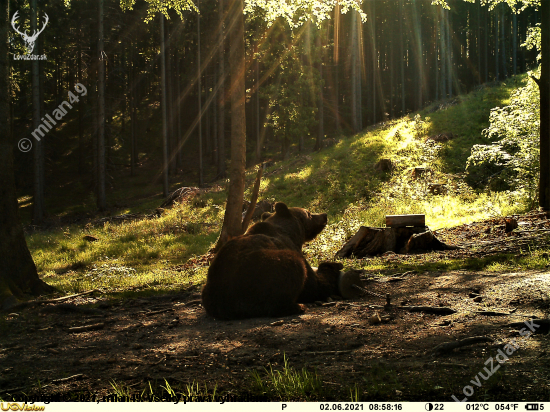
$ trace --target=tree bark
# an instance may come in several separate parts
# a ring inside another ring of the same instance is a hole
[[[541,43],[542,47],[541,74],[539,86],[540,90],[540,171],[539,194],[539,204],[542,209],[548,211],[550,210],[550,5],[548,0],[543,0],[540,7],[542,19],[541,30]]]
[[[319,61],[318,68],[320,79],[320,84],[318,90],[318,130],[315,148],[315,150],[320,150],[322,143],[321,143],[324,138],[324,96],[323,92],[324,88],[323,79],[323,60],[325,56],[322,46],[321,37],[323,33],[322,29],[318,34],[316,40],[316,47],[320,55]]]
[[[230,37],[231,107],[231,159],[229,192],[222,230],[215,249],[219,250],[224,244],[232,238],[242,234],[242,209],[244,194],[246,158],[246,125],[245,102],[245,57],[243,0],[230,0],[229,5]]]
[[[43,186],[44,162],[42,147],[43,143],[42,139],[37,138],[34,142],[34,150],[33,154],[34,158],[34,174],[33,197],[33,216],[32,220],[34,225],[39,225],[43,223],[44,217],[44,184]],[[33,129],[37,130],[41,123],[40,84],[40,64],[38,60],[32,61],[32,95],[33,117]],[[37,27],[38,11],[37,0],[32,0],[31,6],[32,10],[31,26],[31,30],[36,31]]]
[[[219,73],[218,73],[220,85],[218,92],[218,169],[217,167],[218,177],[225,177],[226,169],[225,163],[226,159],[225,154],[225,100],[226,96],[225,89],[225,33],[224,29],[225,23],[224,4],[224,0],[219,0],[218,10],[219,18],[218,54],[219,62]]]
[[[106,209],[105,180],[105,174],[106,170],[105,165],[105,77],[104,44],[104,23],[103,18],[104,10],[104,0],[99,0],[98,33],[98,62],[99,66],[98,71],[98,153],[98,170],[97,205],[98,209],[102,211]]]
[[[17,299],[28,293],[35,295],[51,292],[55,289],[39,279],[36,268],[26,243],[23,230],[19,220],[18,207],[14,177],[13,150],[16,145],[10,133],[9,120],[9,104],[7,98],[1,98],[0,103],[0,183],[0,243],[0,308],[8,308],[16,303]],[[8,68],[9,64],[8,47],[8,31],[9,23],[8,0],[0,0],[0,96],[8,96]]]
[[[200,11],[197,15],[197,76],[198,98],[199,119],[198,120],[199,146],[199,187],[203,187],[203,148],[202,123],[202,117],[203,113],[202,102],[202,84],[201,61],[201,40],[200,17]],[[197,3],[197,7],[200,7],[200,0]]]
[[[167,198],[169,189],[168,184],[168,174],[169,170],[168,157],[168,141],[167,116],[166,76],[165,40],[164,21],[164,16],[161,12],[160,19],[160,37],[161,47],[160,51],[161,55],[161,92],[162,122],[163,144],[163,196]]]

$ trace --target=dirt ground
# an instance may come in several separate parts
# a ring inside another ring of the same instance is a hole
[[[183,294],[124,300],[108,300],[97,294],[84,295],[56,304],[34,305],[3,316],[0,323],[0,400],[22,399],[23,394],[35,396],[102,396],[113,392],[112,382],[123,385],[130,393],[168,381],[172,387],[197,382],[220,394],[238,395],[263,395],[253,388],[252,370],[266,378],[266,368],[281,369],[286,358],[290,367],[318,373],[324,390],[308,399],[350,401],[355,388],[360,400],[396,401],[417,400],[453,401],[452,394],[461,399],[472,390],[468,400],[515,401],[548,400],[550,391],[548,324],[542,324],[532,336],[522,336],[510,323],[548,317],[550,303],[550,270],[503,273],[461,270],[392,272],[392,263],[406,257],[389,253],[384,258],[389,268],[382,278],[365,275],[364,284],[367,289],[380,294],[391,293],[392,306],[385,308],[383,299],[371,296],[346,301],[336,300],[310,305],[303,315],[283,318],[262,318],[230,322],[214,320],[206,315],[200,304],[199,288]],[[436,232],[441,240],[466,246],[460,250],[417,255],[418,262],[484,256],[504,251],[518,255],[524,253],[527,245],[547,245],[550,223],[543,215],[516,216],[520,227],[511,236],[505,233],[502,218]],[[433,351],[437,345],[474,336],[484,336],[492,340],[445,352]],[[409,311],[402,306],[452,307],[457,313],[445,315]],[[479,386],[472,383],[489,364],[491,356],[499,368],[490,378],[479,380]],[[503,363],[497,364],[497,354],[510,342],[516,348]],[[80,331],[69,328],[94,325],[95,330]],[[383,322],[375,324],[368,322],[377,312]],[[280,400],[272,392],[263,394],[267,400]]]

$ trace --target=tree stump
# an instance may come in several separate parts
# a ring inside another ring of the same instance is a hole
[[[424,226],[420,227],[390,227],[382,228],[362,226],[355,235],[351,237],[337,253],[336,256],[340,258],[353,257],[360,258],[371,256],[380,255],[389,251],[402,254],[415,253],[438,250],[453,250],[458,248],[456,246],[448,245],[437,239],[428,227]]]
[[[392,170],[393,168],[393,162],[389,159],[381,159],[374,165],[375,170],[383,172],[388,172]]]

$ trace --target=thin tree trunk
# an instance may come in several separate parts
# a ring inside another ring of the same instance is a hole
[[[322,31],[318,33],[316,41],[316,45],[318,50],[319,50],[320,56],[318,67],[319,74],[320,78],[320,84],[318,90],[318,130],[316,143],[315,150],[321,150],[321,143],[324,138],[324,97],[323,92],[324,88],[323,81],[323,59],[325,56],[323,52],[322,43],[321,41]]]
[[[333,76],[334,94],[333,99],[334,105],[335,125],[337,133],[340,134],[341,132],[341,123],[339,107],[340,92],[339,91],[339,50],[340,46],[339,41],[340,28],[339,30],[341,16],[339,4],[337,4],[334,11],[334,50],[333,59],[334,67]]]
[[[229,28],[230,36],[231,104],[231,159],[229,192],[222,230],[216,246],[217,251],[230,239],[243,233],[242,228],[242,209],[244,194],[246,158],[246,124],[245,101],[245,60],[243,0],[231,0],[229,3],[230,7],[229,20],[231,27]]]
[[[359,132],[359,122],[357,118],[358,108],[359,103],[357,100],[357,57],[359,37],[358,35],[357,20],[355,17],[355,12],[352,12],[350,17],[351,19],[351,125],[354,133]],[[389,96],[392,96],[391,91]],[[393,112],[393,107],[391,109]],[[392,79],[393,81],[393,74]]]
[[[487,83],[489,78],[489,72],[488,65],[489,67],[488,46],[488,39],[489,35],[488,28],[488,11],[489,10],[485,9],[483,15],[483,48],[484,70],[484,82]]]
[[[405,100],[406,96],[405,87],[405,63],[404,48],[403,29],[404,21],[403,6],[404,8],[403,0],[399,0],[399,50],[400,48],[399,55],[400,74],[401,88],[401,116],[404,116],[406,111],[406,106]]]
[[[379,75],[378,68],[377,43],[376,45],[376,1],[372,0],[372,14],[371,31],[372,53],[372,93],[372,123],[375,124],[377,119],[377,111],[376,107],[377,101],[377,89],[378,91],[377,76]]]
[[[495,9],[495,18],[494,22],[495,26],[495,77],[496,81],[500,81],[500,73],[499,66],[500,60],[499,49],[500,45],[499,38],[499,14]]]
[[[81,176],[84,172],[84,150],[83,123],[83,99],[79,99],[78,106],[78,140],[79,144],[78,149],[78,172]],[[80,28],[79,33],[77,52],[77,76],[78,82],[82,84],[82,49],[81,45],[82,37],[82,31]]]
[[[176,175],[177,171],[176,166],[176,147],[175,130],[173,110],[173,84],[172,73],[171,42],[171,34],[169,26],[165,20],[165,57],[166,79],[166,97],[167,103],[166,107],[167,113],[168,138],[169,156],[169,175]]]
[[[181,107],[182,93],[181,86],[180,63],[180,56],[177,56],[176,61],[176,86],[177,94],[176,99],[177,121],[177,136],[176,159],[177,168],[179,171],[183,167],[182,144],[182,130]]]
[[[167,106],[166,79],[166,61],[165,54],[166,54],[165,45],[164,16],[161,12],[160,17],[160,36],[161,48],[160,52],[161,54],[160,58],[161,62],[161,92],[162,122],[163,144],[163,196],[167,198],[169,189],[168,180],[169,167],[168,160],[168,141],[167,118]]]
[[[256,135],[256,151],[255,158],[257,164],[261,161],[261,134],[260,127],[261,129],[260,110],[260,80],[259,57],[258,53],[255,60],[255,72],[256,82],[255,105]]]
[[[99,0],[98,33],[98,62],[99,66],[98,73],[98,155],[98,178],[97,205],[98,209],[102,211],[106,209],[105,180],[105,174],[106,170],[105,163],[105,76],[104,43],[104,23],[103,16],[104,0]]]
[[[454,73],[453,62],[453,47],[451,41],[451,15],[449,11],[446,11],[445,25],[446,29],[446,45],[447,67],[448,71],[447,78],[447,87],[449,98],[453,97],[453,77]]]
[[[8,99],[0,98],[0,183],[0,236],[0,309],[7,309],[17,303],[16,298],[28,293],[35,295],[52,292],[54,289],[39,279],[36,268],[26,243],[24,233],[19,218],[14,173],[13,152],[15,144],[9,128],[9,106]],[[0,0],[0,96],[8,96],[9,85],[8,36],[9,19],[8,0]]]
[[[130,105],[131,127],[131,152],[130,156],[131,170],[131,176],[135,176],[135,169],[137,161],[136,156],[136,97],[135,97],[137,85],[136,83],[135,68],[135,61],[134,42],[130,42],[130,74],[129,89]]]
[[[512,44],[512,49],[513,69],[513,75],[517,75],[517,47],[518,27],[517,14],[513,12],[512,20],[513,18],[513,32],[512,37],[513,35]]]
[[[41,139],[35,136],[34,147],[34,177],[33,200],[33,218],[32,220],[34,225],[42,225],[44,218],[44,204],[43,169],[43,154],[42,147],[44,136]],[[38,60],[33,60],[32,65],[32,95],[33,117],[33,129],[37,130],[41,123],[40,85],[40,65]],[[32,10],[31,30],[36,31],[38,15],[37,0],[32,0],[31,6]]]
[[[507,68],[506,43],[505,32],[505,13],[504,8],[502,8],[501,15],[501,33],[502,55],[502,60],[503,78],[505,79],[508,77]]]
[[[199,122],[198,121],[199,144],[199,187],[203,187],[203,158],[202,125],[202,116],[203,112],[202,103],[202,84],[201,61],[201,43],[200,20],[200,13],[197,13],[197,34],[198,38],[197,47],[197,74],[198,96]],[[200,0],[197,0],[197,7],[200,8]]]
[[[541,29],[541,52],[542,56],[541,67],[541,75],[539,83],[540,91],[540,171],[539,194],[539,205],[543,210],[550,211],[550,3],[546,0],[542,0],[540,8],[542,20]]]
[[[226,169],[225,163],[226,159],[225,150],[225,100],[226,96],[225,89],[225,35],[224,27],[225,25],[224,4],[224,0],[219,0],[218,10],[219,16],[219,26],[218,46],[219,68],[219,73],[218,73],[220,85],[218,93],[218,118],[219,116],[218,125],[218,177],[225,177]]]

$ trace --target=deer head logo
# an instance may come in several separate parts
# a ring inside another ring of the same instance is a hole
[[[26,29],[24,33],[19,30],[15,23],[18,17],[18,11],[14,13],[11,21],[11,25],[16,32],[21,35],[25,43],[27,50],[28,54],[32,54],[34,48],[35,42],[39,35],[45,28],[49,20],[48,14],[44,13],[45,17],[42,29],[38,31],[35,30],[32,36],[28,35]]]

